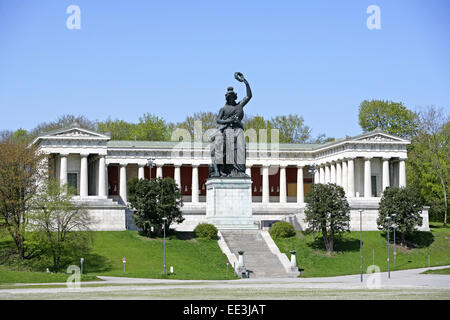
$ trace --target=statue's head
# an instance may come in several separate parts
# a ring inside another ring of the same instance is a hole
[[[237,95],[234,91],[233,87],[228,87],[225,96],[226,100],[228,104],[235,104],[235,100],[237,99]]]

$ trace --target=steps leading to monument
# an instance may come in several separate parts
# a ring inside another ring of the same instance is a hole
[[[223,238],[230,250],[236,257],[238,259],[238,251],[244,251],[244,266],[250,271],[249,278],[255,278],[280,277],[286,277],[293,276],[288,274],[277,256],[273,253],[271,251],[263,238],[260,230],[220,230]]]

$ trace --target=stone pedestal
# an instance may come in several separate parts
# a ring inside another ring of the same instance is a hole
[[[254,222],[252,215],[252,183],[251,178],[209,178],[206,183],[207,194],[206,197],[206,218],[208,223],[215,225],[219,229],[227,230],[258,229]]]

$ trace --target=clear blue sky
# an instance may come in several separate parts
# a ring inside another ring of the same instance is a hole
[[[238,70],[244,73],[252,86],[254,98],[246,107],[247,114],[269,117],[292,113],[302,115],[315,134],[324,133],[338,138],[360,133],[357,117],[359,103],[365,99],[386,99],[403,102],[412,109],[429,105],[450,109],[450,1],[428,1],[400,0],[378,1],[374,0],[334,1],[269,1],[199,0],[167,1],[9,0],[0,0],[0,129],[31,129],[41,122],[54,120],[61,114],[81,114],[91,119],[118,118],[134,122],[146,111],[176,122],[197,111],[218,111],[223,104],[226,87],[233,84],[240,98],[245,94],[243,85],[234,80],[233,73]],[[81,30],[66,29],[66,7],[76,3],[81,9]],[[370,30],[366,27],[367,7],[374,4],[381,8],[381,30]]]

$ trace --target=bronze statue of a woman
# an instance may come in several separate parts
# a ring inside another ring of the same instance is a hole
[[[243,82],[246,86],[247,96],[239,102],[236,103],[237,95],[234,91],[233,87],[228,87],[227,91],[225,95],[226,103],[219,112],[218,118],[217,122],[219,126],[218,131],[212,138],[211,148],[212,166],[210,172],[210,177],[248,177],[245,173],[245,162],[246,152],[243,125],[241,121],[244,116],[243,107],[249,102],[252,97],[252,93],[249,84],[241,72],[236,72],[234,76],[239,82]]]

